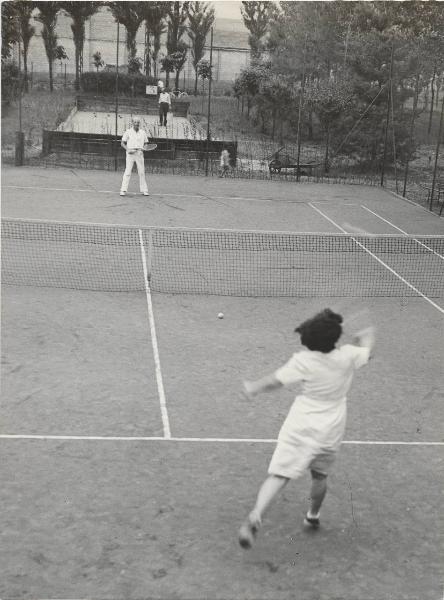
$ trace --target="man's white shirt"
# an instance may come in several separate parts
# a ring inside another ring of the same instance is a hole
[[[161,92],[159,96],[159,103],[167,103],[171,105],[171,101],[170,94],[167,92]]]
[[[140,128],[137,132],[134,128],[130,128],[124,132],[122,137],[122,141],[127,143],[127,150],[143,149],[144,145],[148,143],[148,138],[146,132]]]

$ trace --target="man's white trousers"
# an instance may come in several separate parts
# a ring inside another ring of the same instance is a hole
[[[134,163],[136,163],[139,180],[140,192],[143,193],[148,192],[148,188],[145,177],[144,162],[144,158],[143,151],[139,150],[132,154],[126,152],[126,168],[123,177],[121,187],[121,192],[127,192]]]

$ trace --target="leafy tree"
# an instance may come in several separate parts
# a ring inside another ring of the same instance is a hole
[[[137,49],[136,44],[136,36],[141,24],[145,17],[145,2],[141,1],[120,1],[118,2],[109,2],[108,5],[114,17],[115,21],[125,26],[126,30],[126,44],[128,52],[128,60],[136,58]]]
[[[101,55],[100,51],[96,51],[92,56],[94,65],[96,68],[97,78],[96,76],[97,84],[96,93],[98,97],[99,89],[99,69],[104,66],[104,62]]]
[[[197,65],[197,75],[202,81],[202,114],[204,111],[204,100],[205,84],[205,80],[210,80],[212,77],[212,66],[210,65],[210,61],[205,59],[201,59]]]
[[[3,59],[1,63],[1,90],[2,104],[8,104],[17,97],[19,74],[18,66],[11,60]]]
[[[35,4],[39,11],[38,15],[35,17],[37,21],[41,22],[43,26],[42,31],[42,36],[48,61],[49,69],[49,76],[50,92],[53,92],[53,63],[55,58],[55,54],[57,46],[57,35],[55,31],[58,14],[61,7],[60,3],[55,1],[40,1],[35,3]]]
[[[3,60],[10,57],[13,44],[17,42],[19,38],[19,31],[16,7],[16,3],[10,1],[1,3],[1,30],[2,44],[1,55]]]
[[[67,60],[69,60],[69,58],[64,47],[62,45],[58,45],[55,50],[54,54],[54,58],[60,62],[60,66],[62,66],[62,61]]]
[[[149,34],[153,36],[152,51],[148,46],[147,51],[147,65],[146,69],[148,74],[149,70],[150,60],[152,60],[154,76],[158,77],[158,57],[161,45],[161,37],[166,31],[165,19],[169,2],[162,2],[153,1],[149,2],[146,2],[144,11],[146,27]]]
[[[197,72],[199,77],[203,80],[209,80],[212,76],[212,68],[210,64],[209,60],[203,59],[201,59],[198,64],[197,67]]]
[[[325,163],[328,168],[332,148],[354,154],[359,160],[376,161],[383,155],[388,106],[396,148],[392,144],[388,155],[390,159],[403,157],[408,149],[407,132],[409,128],[404,107],[408,98],[413,96],[416,67],[412,70],[415,56],[411,46],[419,32],[425,32],[423,23],[414,34],[413,27],[429,3],[357,2],[282,2],[281,13],[272,24],[268,45],[273,71],[281,76],[285,75],[302,84],[303,76],[307,91],[307,110],[303,112],[304,125],[312,128],[312,115],[316,115],[325,143]],[[392,78],[390,76],[390,58],[394,47],[394,65]],[[263,85],[258,96],[270,94]],[[267,100],[254,97],[256,105]],[[428,80],[433,77],[433,72],[429,72]],[[404,12],[404,4],[409,6]]]
[[[186,30],[186,23],[188,15],[189,2],[173,1],[175,2],[170,2],[167,8],[168,21],[167,42],[167,51],[169,56],[172,57],[177,52],[183,52],[184,46],[179,44],[183,35]],[[175,60],[173,59],[174,68],[176,71],[176,87],[178,87],[178,79],[182,68],[185,61]],[[169,84],[169,71],[166,71],[167,77],[167,87]]]
[[[30,23],[34,7],[33,3],[21,0],[14,2],[17,17],[18,25],[23,47],[23,58],[24,82],[25,90],[28,91],[28,70],[27,65],[28,53],[30,41],[35,32],[35,28]]]
[[[191,51],[193,66],[195,70],[195,80],[194,93],[197,94],[198,76],[198,71],[197,66],[204,55],[204,48],[207,36],[214,22],[215,16],[214,8],[210,8],[209,3],[196,1],[190,3],[188,10],[189,29],[188,34],[192,42]]]
[[[175,63],[174,59],[172,55],[165,55],[161,60],[161,71],[166,73],[166,86],[168,89],[169,85],[169,79],[170,73],[174,72],[175,67]]]
[[[101,2],[85,1],[67,1],[61,3],[63,10],[72,18],[71,28],[75,49],[75,89],[80,90],[80,77],[81,67],[85,37],[85,22],[98,12]]]
[[[271,21],[277,14],[277,10],[272,2],[266,1],[242,1],[241,13],[243,18],[244,23],[249,32],[249,42],[253,59],[259,59],[265,47],[265,42],[264,38],[269,31]]]
[[[179,79],[180,73],[186,61],[187,52],[188,48],[187,44],[181,40],[179,40],[176,51],[171,55],[174,65],[174,69],[176,73],[175,80],[175,89],[179,89]]]
[[[143,60],[139,57],[131,57],[128,62],[128,73],[131,74],[140,74],[143,64]]]
[[[241,91],[241,95],[247,97],[247,116],[250,116],[250,112],[252,100],[257,94],[259,94],[261,82],[264,77],[263,67],[261,65],[255,64],[246,69],[242,70],[235,83]]]
[[[105,63],[103,59],[100,51],[96,51],[92,56],[94,65],[96,68],[97,73],[98,73],[100,68],[104,66]]]
[[[354,95],[352,86],[348,80],[336,80],[332,78],[327,78],[308,85],[305,92],[307,101],[313,108],[325,133],[325,147],[324,168],[325,172],[329,172],[330,164],[330,141],[333,128],[337,125],[342,116],[352,105]]]
[[[299,106],[294,91],[292,81],[287,77],[277,74],[273,71],[271,62],[262,66],[260,73],[259,88],[259,92],[253,99],[257,114],[261,121],[261,129],[264,134],[271,123],[271,134],[273,141],[275,138],[277,125],[280,125],[280,140],[283,144],[283,126],[285,121],[292,121],[293,117]]]

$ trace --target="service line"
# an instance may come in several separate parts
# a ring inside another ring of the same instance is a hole
[[[394,224],[377,213],[373,211],[364,205],[361,205],[361,207],[378,218],[397,230],[404,235],[409,235],[409,234]],[[422,246],[440,258],[444,260],[444,256],[443,256],[419,240],[415,238],[413,238],[415,242]]]
[[[309,202],[308,204],[343,233],[350,235],[351,239],[361,248],[379,263],[392,273],[394,275],[407,286],[428,302],[436,309],[444,315],[444,308],[443,308],[434,302],[393,269],[372,252],[363,244],[356,239],[351,232],[348,232],[327,215],[311,203]]]

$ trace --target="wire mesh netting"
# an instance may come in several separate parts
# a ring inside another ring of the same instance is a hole
[[[241,296],[288,296],[303,297],[326,296],[413,296],[420,293],[432,298],[442,297],[444,293],[444,236],[369,235],[279,232],[143,227],[33,221],[5,218],[2,222],[2,278],[4,284],[59,287],[75,289],[113,291],[129,291],[144,290],[146,278],[150,281],[151,290],[166,293],[210,294]]]

